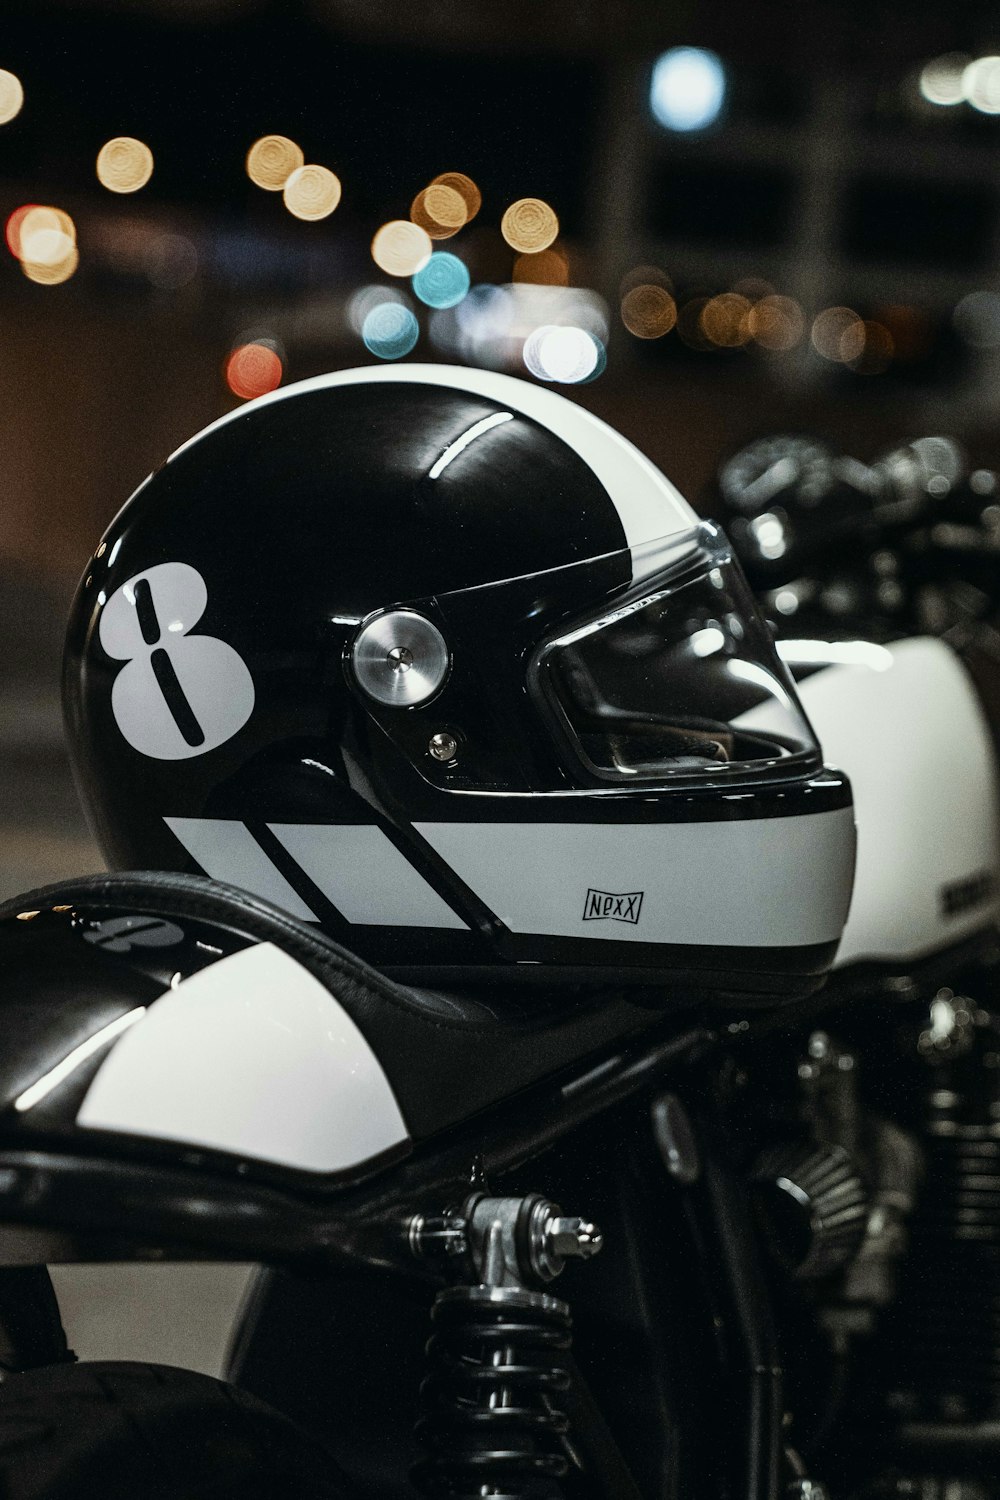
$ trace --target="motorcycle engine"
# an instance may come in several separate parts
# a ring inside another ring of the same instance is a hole
[[[985,1500],[1000,1494],[1000,969],[992,891],[971,886],[954,900],[985,901],[976,941],[921,955],[914,962],[849,963],[834,975],[816,1028],[790,1037],[779,1029],[722,1080],[730,1139],[744,1142],[743,1165],[762,1242],[803,1473],[820,1474],[834,1496]],[[971,469],[959,444],[946,437],[921,438],[865,465],[805,436],[780,436],[756,442],[722,466],[715,498],[731,538],[778,639],[893,644],[911,636],[936,637],[954,652],[977,689],[989,732],[996,741],[1000,654],[996,626],[1000,540],[1000,485],[992,470]],[[817,1494],[806,1478],[788,1493]]]

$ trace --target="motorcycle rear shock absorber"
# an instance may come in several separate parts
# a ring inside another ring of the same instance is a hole
[[[427,1347],[429,1371],[421,1389],[423,1411],[416,1433],[426,1453],[413,1470],[413,1481],[425,1496],[464,1500],[561,1500],[561,1480],[577,1457],[561,1402],[570,1387],[571,1314],[567,1303],[540,1288],[560,1273],[568,1257],[587,1258],[601,1249],[601,1236],[593,1225],[567,1216],[538,1194],[522,1198],[495,1198],[481,1193],[470,1196],[458,1212],[437,1220],[414,1219],[410,1232],[411,1245],[420,1258],[446,1261],[472,1284],[449,1285],[437,1293],[432,1312],[433,1332]]]
[[[564,1446],[569,1422],[557,1403],[569,1384],[569,1375],[559,1361],[571,1345],[571,1319],[568,1304],[546,1293],[513,1287],[453,1286],[439,1292],[432,1311],[434,1331],[428,1345],[430,1371],[421,1389],[424,1413],[416,1432],[429,1453],[413,1474],[425,1494],[475,1500],[482,1496],[562,1495],[558,1481],[566,1474],[569,1462]]]

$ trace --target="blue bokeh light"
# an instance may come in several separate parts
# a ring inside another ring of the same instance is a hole
[[[362,327],[362,339],[369,352],[381,359],[399,359],[410,353],[416,344],[419,336],[419,323],[414,313],[407,307],[397,302],[387,301],[375,306],[365,316]]]
[[[464,299],[470,288],[470,274],[463,261],[453,254],[446,252],[434,252],[425,266],[411,278],[413,291],[422,302],[435,309],[444,309],[454,307]]]
[[[726,71],[721,59],[713,52],[701,48],[681,47],[664,52],[654,64],[650,89],[650,108],[655,119],[666,129],[681,132],[705,129],[717,120],[722,110],[726,93]]]
[[[607,366],[607,350],[602,340],[596,335],[591,332],[590,336],[597,349],[597,361],[593,369],[580,383],[590,383],[600,377],[604,372]]]

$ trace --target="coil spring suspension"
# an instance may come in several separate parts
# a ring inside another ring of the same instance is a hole
[[[453,1500],[559,1500],[570,1460],[580,1462],[569,1435],[569,1421],[556,1403],[571,1383],[566,1363],[571,1342],[571,1318],[567,1303],[537,1288],[558,1276],[569,1258],[588,1259],[602,1249],[602,1237],[595,1225],[577,1217],[568,1217],[539,1194],[507,1199],[474,1192],[457,1213],[436,1219],[413,1218],[409,1238],[414,1255],[479,1283],[449,1286],[437,1294],[432,1311],[433,1333],[427,1347],[430,1370],[421,1387],[422,1413],[416,1433],[428,1453],[413,1469],[413,1481],[425,1495]]]
[[[571,1314],[565,1302],[539,1291],[483,1286],[446,1288],[437,1295],[432,1314],[434,1332],[427,1346],[431,1369],[421,1388],[424,1412],[416,1431],[429,1454],[414,1470],[414,1480],[427,1496],[477,1500],[484,1496],[520,1500],[524,1497],[560,1497],[559,1481],[568,1469],[565,1441],[569,1422],[555,1404],[570,1380],[559,1360],[571,1346]]]

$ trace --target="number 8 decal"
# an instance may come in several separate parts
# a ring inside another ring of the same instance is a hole
[[[169,562],[154,566],[128,580],[112,596],[103,609],[98,636],[107,655],[126,662],[112,687],[112,711],[122,735],[139,753],[155,759],[176,760],[204,754],[229,740],[248,720],[254,707],[254,686],[248,668],[234,648],[216,637],[190,634],[209,602],[206,584],[198,571],[187,563]]]

